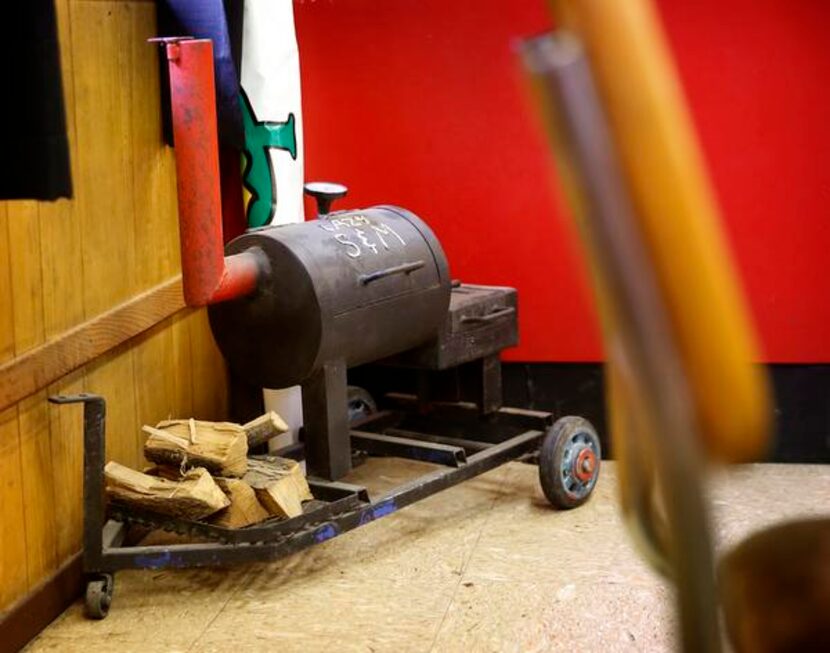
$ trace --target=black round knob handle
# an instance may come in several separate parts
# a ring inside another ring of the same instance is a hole
[[[346,186],[336,183],[330,182],[318,181],[304,184],[304,192],[315,199],[317,204],[318,216],[329,214],[331,205],[334,200],[344,197],[348,190]]]

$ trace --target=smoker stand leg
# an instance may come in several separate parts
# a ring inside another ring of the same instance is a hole
[[[482,368],[481,375],[481,391],[480,405],[481,409],[484,414],[489,414],[499,410],[502,406],[503,399],[502,392],[502,380],[500,358],[498,353],[481,358],[481,364]]]
[[[346,475],[351,470],[351,451],[347,407],[347,387],[346,366],[344,361],[328,362],[302,385],[305,446],[309,474],[330,480],[336,480]]]
[[[462,365],[461,371],[468,386],[472,391],[470,398],[478,405],[481,414],[489,415],[499,410],[502,406],[502,388],[501,367],[499,353],[494,353]]]

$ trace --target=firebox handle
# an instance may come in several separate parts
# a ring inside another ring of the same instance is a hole
[[[515,313],[515,307],[501,307],[485,315],[475,316],[466,316],[460,319],[462,323],[487,323]]]

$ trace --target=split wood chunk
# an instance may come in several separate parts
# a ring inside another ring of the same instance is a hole
[[[272,438],[288,431],[289,427],[283,419],[274,411],[271,411],[241,426],[246,432],[249,449],[267,442]]]
[[[144,454],[147,459],[158,464],[165,465],[196,467],[204,467],[212,473],[227,477],[242,477],[247,469],[247,436],[245,430],[237,424],[222,422],[209,422],[190,419],[164,421],[153,427],[146,425],[141,429],[149,435],[144,446]]]
[[[300,463],[292,459],[269,455],[255,455],[248,458],[249,469],[260,475],[278,477],[289,476],[295,484],[301,501],[309,501],[314,499]]]
[[[314,499],[299,463],[294,460],[272,456],[260,456],[248,459],[248,471],[243,479],[253,488],[261,504],[271,515],[290,518],[302,514],[302,501]]]
[[[261,522],[270,517],[270,513],[261,505],[253,488],[243,480],[239,479],[218,477],[214,479],[230,500],[230,506],[214,515],[210,520],[213,524],[227,528],[240,528]]]
[[[107,495],[129,506],[152,511],[172,516],[193,520],[201,519],[229,506],[231,502],[204,468],[196,468],[189,471],[183,476],[181,481],[174,481],[142,473],[114,462],[108,462],[104,469]]]

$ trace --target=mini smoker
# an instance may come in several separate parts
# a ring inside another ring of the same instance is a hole
[[[84,403],[84,567],[87,615],[100,619],[108,615],[114,591],[114,573],[119,569],[187,567],[276,559],[391,515],[411,504],[514,460],[538,464],[541,488],[551,504],[566,510],[588,501],[600,471],[600,441],[592,426],[583,418],[502,406],[499,351],[518,342],[515,289],[451,283],[442,247],[424,222],[404,209],[388,206],[330,214],[329,205],[343,188],[319,183],[311,191],[318,198],[320,218],[305,223],[251,230],[223,247],[211,42],[166,40],[171,83],[178,181],[184,291],[189,306],[208,306],[211,327],[231,369],[255,385],[303,385],[304,437],[313,500],[304,501],[302,514],[285,520],[276,516],[238,530],[137,508],[104,497],[105,398],[87,394],[49,398],[54,404]],[[385,363],[419,370],[418,396],[386,393],[384,407],[348,421],[346,367],[380,359]],[[335,480],[349,472],[352,453],[399,457],[434,463],[425,473],[375,496],[365,487]],[[429,374],[462,366],[472,371],[476,401],[437,401]],[[125,536],[134,525],[189,535],[199,541],[166,545],[135,545]]]

